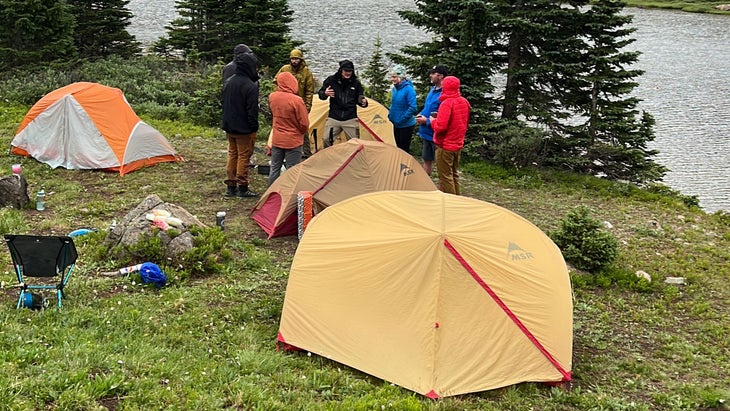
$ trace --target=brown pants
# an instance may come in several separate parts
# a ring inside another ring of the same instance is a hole
[[[256,132],[247,134],[240,134],[226,133],[228,140],[228,156],[226,168],[227,174],[225,184],[229,186],[248,186],[249,182],[249,167],[250,159],[253,153],[254,144],[256,137]]]
[[[461,150],[457,151],[451,151],[445,150],[439,147],[436,147],[435,158],[436,156],[436,165],[439,183],[439,189],[443,192],[459,195],[460,191],[458,170]]]

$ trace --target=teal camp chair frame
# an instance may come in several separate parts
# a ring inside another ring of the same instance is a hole
[[[33,290],[56,290],[58,308],[62,307],[62,300],[64,296],[64,289],[70,278],[78,256],[76,248],[72,238],[68,236],[43,236],[6,234],[4,238],[10,252],[18,282],[21,289],[16,309],[23,305],[24,298]],[[27,283],[25,279],[31,277],[58,278],[58,283],[40,285]]]

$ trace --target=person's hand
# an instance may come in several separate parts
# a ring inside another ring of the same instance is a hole
[[[331,86],[328,86],[325,91],[325,94],[330,97],[334,97],[335,95],[335,93]]]
[[[415,120],[418,125],[422,125],[426,124],[426,119],[422,114],[421,116],[420,114],[415,117]]]

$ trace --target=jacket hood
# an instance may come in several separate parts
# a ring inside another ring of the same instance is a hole
[[[352,61],[348,60],[343,60],[339,62],[339,68],[335,76],[338,79],[340,79],[344,81],[353,81],[357,78],[354,71],[354,65]],[[353,71],[352,76],[348,79],[344,79],[342,76],[342,72],[344,69]]]
[[[298,83],[294,75],[289,72],[281,72],[276,78],[276,83],[279,91],[288,93],[297,94],[298,90]]]
[[[401,81],[394,85],[395,88],[399,90],[403,88],[412,84],[411,80],[409,79],[402,79]]]
[[[301,50],[297,49],[293,49],[290,53],[290,58],[298,58],[304,60],[303,54]]]
[[[239,55],[250,53],[252,53],[252,51],[247,45],[243,44],[239,44],[234,47],[233,54],[234,54],[234,58]]]
[[[350,70],[354,71],[354,65],[352,61],[348,60],[343,60],[339,62],[339,67],[340,71],[344,69]]]
[[[460,90],[460,80],[456,77],[452,76],[448,76],[443,79],[442,84],[442,93],[438,100],[442,101],[447,98],[461,97]]]
[[[234,61],[236,64],[236,74],[244,75],[251,79],[254,82],[259,80],[259,76],[257,71],[258,65],[257,59],[253,53],[244,53],[235,56]]]

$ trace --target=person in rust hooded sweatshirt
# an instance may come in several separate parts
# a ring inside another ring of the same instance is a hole
[[[439,182],[439,189],[444,192],[460,195],[460,191],[458,171],[461,151],[463,147],[470,114],[470,104],[460,93],[460,80],[453,76],[446,76],[442,82],[442,93],[439,99],[441,103],[438,109],[437,116],[430,116],[431,127],[434,131],[433,141],[436,146],[436,165]]]
[[[269,103],[273,118],[272,123],[272,147],[271,164],[268,182],[269,186],[279,177],[281,168],[285,161],[287,169],[301,162],[302,157],[303,135],[309,130],[309,121],[307,109],[303,100],[298,94],[298,81],[291,72],[280,72],[276,78],[277,90],[269,94]]]

